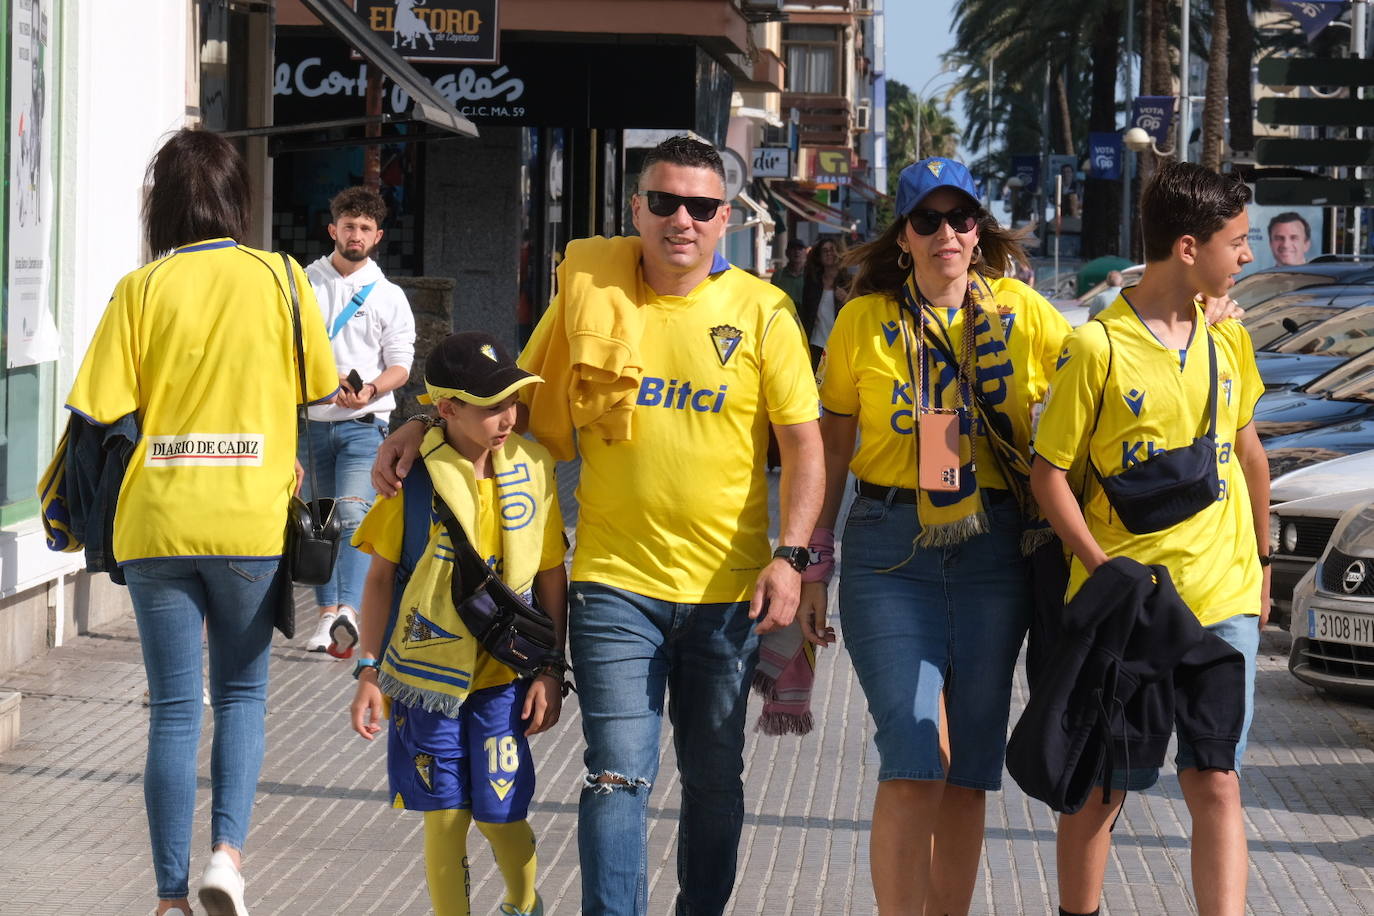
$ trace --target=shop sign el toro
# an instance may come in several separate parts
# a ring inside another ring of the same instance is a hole
[[[413,62],[449,63],[494,63],[498,61],[499,33],[498,17],[499,0],[354,0],[354,10],[373,31],[389,37],[391,45],[402,57]]]

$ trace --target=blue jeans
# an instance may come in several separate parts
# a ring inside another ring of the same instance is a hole
[[[382,421],[369,417],[367,423],[350,420],[339,422],[310,421],[308,425],[314,452],[314,474],[322,497],[333,497],[338,501],[335,510],[341,521],[343,530],[337,562],[329,583],[316,587],[316,600],[320,607],[347,605],[357,610],[360,606],[362,586],[371,558],[350,544],[353,535],[377,496],[371,485],[370,471],[384,434]],[[311,483],[311,468],[304,436],[298,440],[298,459],[306,470],[302,491],[302,498],[315,499]]]
[[[264,749],[264,721],[278,559],[210,558],[156,558],[123,566],[136,617],[148,683],[150,716],[144,791],[159,898],[186,898],[196,786],[196,763],[202,712],[201,626],[205,627],[209,652],[209,689],[215,723],[211,753],[211,842],[243,850]]]
[[[920,527],[915,506],[859,496],[854,500],[843,531],[838,598],[842,635],[874,720],[880,762],[878,779],[941,780],[965,788],[989,791],[1001,788],[1012,682],[1017,656],[1032,615],[1028,560],[1020,553],[1021,521],[1015,503],[1007,497],[987,508],[990,530],[956,545],[912,549]],[[950,749],[948,771],[941,763],[938,707],[944,692]]]
[[[578,828],[583,912],[607,916],[647,913],[647,805],[657,773],[665,689],[683,789],[678,838],[678,914],[722,914],[733,889],[744,809],[742,779],[745,718],[749,688],[757,658],[758,638],[747,615],[748,603],[684,604],[650,598],[601,584],[575,581],[570,588],[570,645],[587,748],[583,757],[588,771],[580,800]],[[617,782],[599,782],[599,776],[617,776]]]

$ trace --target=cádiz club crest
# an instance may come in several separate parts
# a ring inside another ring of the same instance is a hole
[[[742,340],[742,332],[737,328],[727,325],[723,325],[710,328],[710,336],[722,366],[726,365]]]

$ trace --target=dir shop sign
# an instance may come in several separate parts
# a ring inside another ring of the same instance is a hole
[[[498,12],[500,0],[354,0],[354,10],[369,28],[383,36],[402,57],[413,62],[450,63],[496,63],[498,58],[499,36]]]
[[[755,177],[764,178],[791,178],[791,150],[786,147],[760,147],[752,149],[752,172]]]

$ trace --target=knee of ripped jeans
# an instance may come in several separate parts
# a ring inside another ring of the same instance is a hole
[[[617,789],[628,791],[648,790],[652,787],[649,780],[642,777],[631,779],[625,775],[609,771],[604,771],[596,775],[589,772],[584,777],[584,786],[597,794],[607,795]]]
[[[372,505],[372,501],[357,497],[337,497],[335,508],[343,530],[350,533],[356,530]]]

